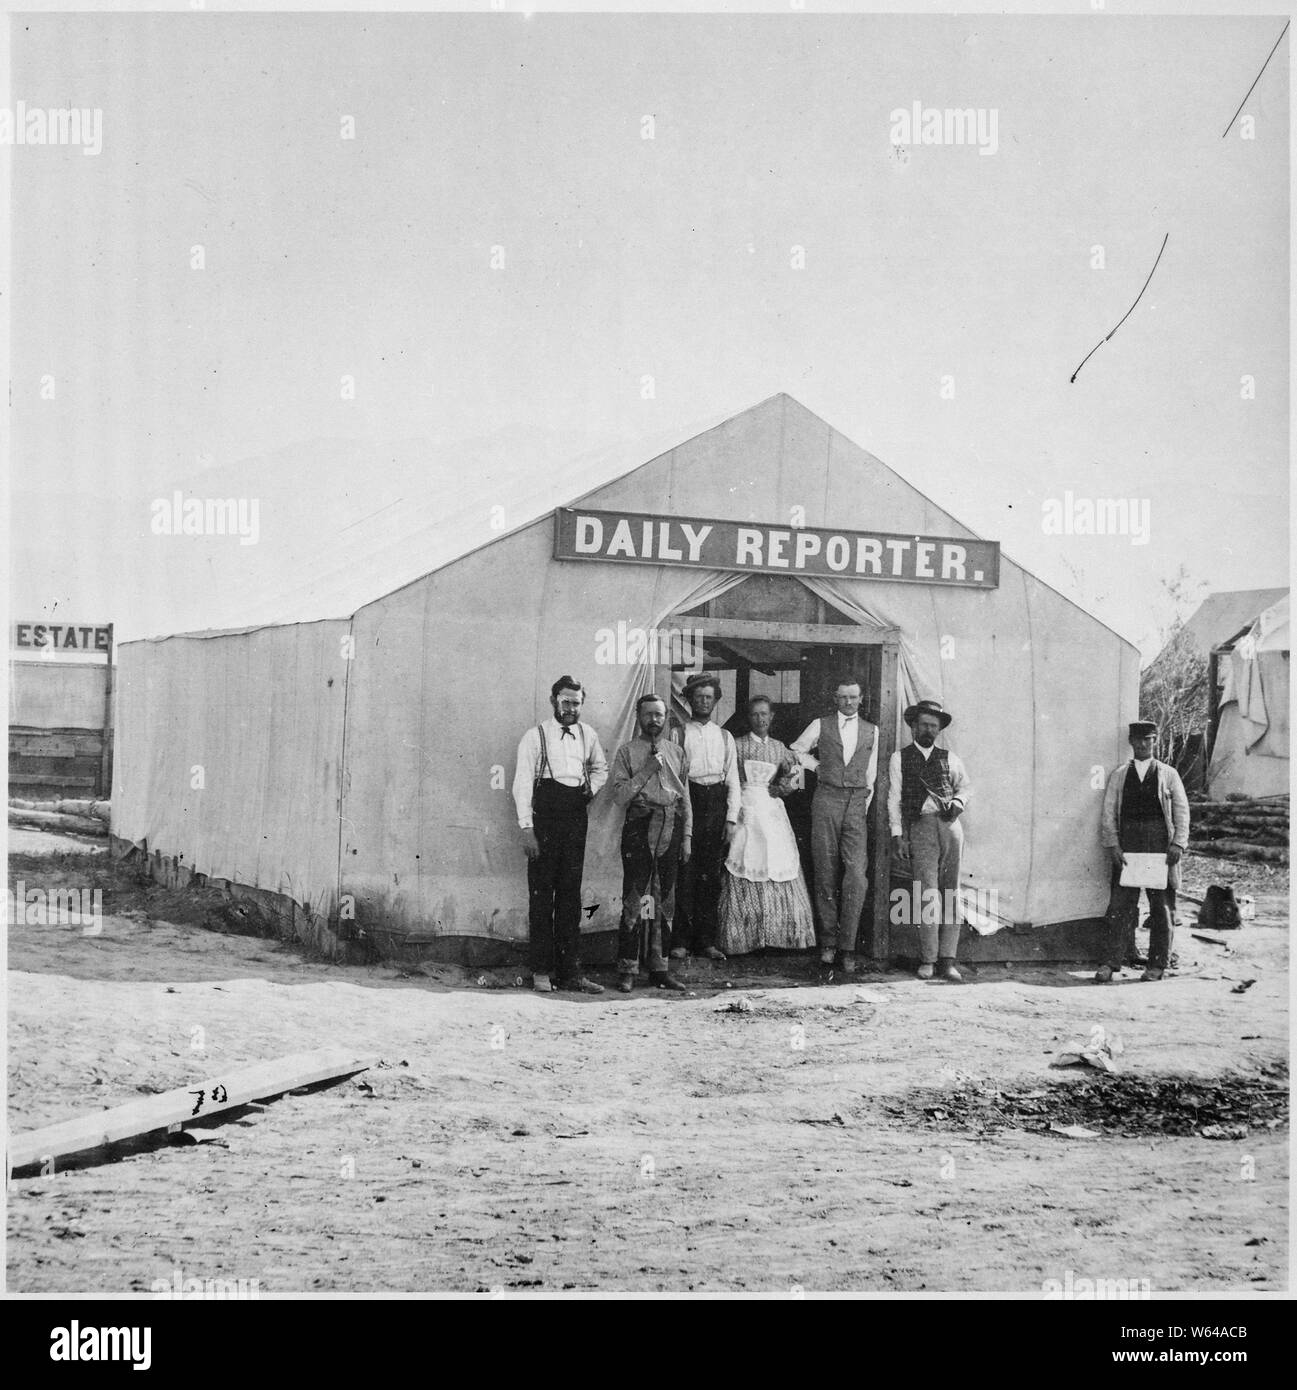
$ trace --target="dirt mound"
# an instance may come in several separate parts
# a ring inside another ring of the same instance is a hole
[[[1109,1136],[1140,1137],[1151,1135],[1241,1138],[1252,1132],[1285,1130],[1289,1122],[1288,1067],[1278,1063],[1262,1066],[1257,1074],[1206,1080],[1196,1078],[1111,1075],[1057,1082],[1046,1088],[1003,1090],[987,1083],[960,1090],[919,1092],[878,1105],[880,1114],[894,1121],[934,1130],[993,1134],[1003,1129],[1049,1132],[1054,1125],[1090,1128]]]
[[[170,888],[152,879],[134,862],[111,859],[107,854],[81,850],[52,854],[14,852],[9,857],[10,882],[21,880],[29,887],[48,884],[73,885],[102,893],[103,913],[132,919],[195,926],[221,934],[280,939],[284,934],[275,919],[251,903],[237,899],[222,888],[197,883],[183,888]]]

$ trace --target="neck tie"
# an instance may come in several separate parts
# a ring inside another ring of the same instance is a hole
[[[575,737],[570,727],[568,726],[563,726],[562,731],[562,737]]]

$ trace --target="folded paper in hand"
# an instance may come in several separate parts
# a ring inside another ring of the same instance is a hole
[[[1119,881],[1121,886],[1159,890],[1167,889],[1168,881],[1168,869],[1165,853],[1126,853]]]

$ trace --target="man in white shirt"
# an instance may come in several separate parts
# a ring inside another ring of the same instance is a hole
[[[814,867],[814,900],[819,912],[821,935],[821,962],[831,966],[837,958],[846,974],[856,971],[855,945],[867,889],[868,855],[867,813],[873,796],[877,767],[878,729],[860,716],[861,686],[853,676],[838,683],[835,693],[836,714],[814,720],[790,747],[804,767],[817,772],[817,785],[812,804],[812,852]]]
[[[1179,884],[1179,862],[1189,842],[1189,806],[1181,778],[1174,768],[1154,757],[1158,728],[1150,721],[1135,721],[1127,726],[1132,758],[1111,773],[1106,784],[1101,821],[1101,842],[1108,852],[1112,863],[1107,958],[1094,977],[1096,983],[1107,983],[1120,972],[1131,949],[1138,918],[1139,886],[1124,886],[1119,882],[1127,853],[1166,855],[1167,888],[1146,890],[1149,904],[1150,946],[1143,981],[1160,981],[1169,965],[1173,939],[1174,896]]]
[[[691,709],[691,718],[676,737],[687,755],[693,832],[692,855],[681,871],[679,910],[686,942],[670,951],[673,958],[683,959],[689,951],[717,962],[727,959],[716,943],[719,901],[725,856],[737,825],[741,800],[741,788],[734,738],[712,718],[721,696],[720,682],[714,675],[700,674],[687,680],[683,694]]]
[[[557,988],[595,994],[603,988],[582,975],[579,957],[582,879],[587,827],[587,805],[608,779],[608,766],[595,730],[579,720],[585,693],[579,682],[565,674],[551,687],[552,716],[526,732],[519,743],[513,793],[528,864],[529,914],[529,952],[534,988],[542,993],[554,989],[550,976],[558,980]]]
[[[903,713],[914,740],[889,759],[888,812],[894,851],[899,860],[909,859],[913,878],[920,886],[920,920],[917,924],[920,950],[919,979],[932,979],[934,974],[956,983],[963,978],[955,965],[962,918],[958,896],[964,836],[958,821],[972,792],[964,765],[955,753],[935,746],[936,738],[953,720],[936,700],[921,700]]]

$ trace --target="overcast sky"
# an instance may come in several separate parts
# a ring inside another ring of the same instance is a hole
[[[116,620],[123,635],[238,622],[236,597],[280,562],[296,579],[352,519],[443,495],[498,500],[585,449],[660,435],[786,390],[1029,568],[1150,652],[1166,612],[1159,586],[1181,566],[1212,590],[1288,583],[1288,36],[1226,138],[1223,131],[1280,32],[1283,20],[835,16],[795,13],[744,16],[24,15],[10,19],[9,105],[100,108],[103,149],[12,147],[12,417],[13,615]],[[238,541],[177,542],[150,534],[150,503],[177,488],[208,496],[239,485],[262,500],[256,570]],[[1148,502],[1149,539],[1046,534],[1041,505],[1066,494]],[[994,113],[995,149],[892,143],[892,111],[917,104]],[[1166,249],[1139,306],[1070,383],[1078,364],[1130,308],[1167,237]]]

